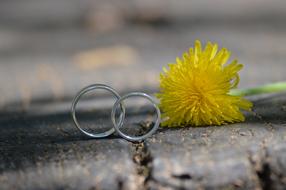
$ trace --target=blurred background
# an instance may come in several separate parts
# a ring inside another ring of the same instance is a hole
[[[286,0],[242,0],[238,1],[220,0],[184,0],[178,1],[168,0],[7,0],[0,0],[0,109],[5,110],[15,109],[28,110],[34,105],[38,108],[52,103],[65,102],[69,105],[76,92],[87,85],[95,83],[104,83],[112,86],[121,93],[129,91],[144,91],[149,93],[158,92],[159,74],[162,68],[193,46],[195,39],[200,39],[204,44],[208,41],[217,42],[220,47],[225,47],[232,51],[232,59],[236,58],[245,66],[241,73],[241,82],[240,87],[249,87],[270,82],[285,80],[286,61]]]

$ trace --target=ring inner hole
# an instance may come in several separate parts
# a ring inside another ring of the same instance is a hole
[[[111,111],[114,104],[117,99],[116,98],[112,93],[106,90],[102,89],[96,89],[91,91],[90,91],[81,96],[81,97],[78,102],[76,108],[76,114],[77,120],[80,125],[82,129],[89,133],[97,134],[100,133],[105,132],[112,128],[113,126],[112,122],[110,118]],[[116,121],[120,121],[119,120],[116,116]]]
[[[123,125],[120,129],[123,133],[132,136],[139,136],[143,135],[147,133],[152,129],[157,118],[156,110],[155,108],[149,100],[143,97],[139,96],[132,96],[125,99],[122,102],[125,108],[125,118],[123,122]],[[116,121],[118,124],[119,120],[118,118],[120,111],[120,107],[119,105],[116,109]]]

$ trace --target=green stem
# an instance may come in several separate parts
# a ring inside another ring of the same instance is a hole
[[[278,82],[276,83],[268,84],[252,88],[240,89],[235,89],[231,90],[229,94],[231,95],[240,96],[246,96],[262,94],[268,93],[272,93],[277,92],[286,91],[286,82]]]

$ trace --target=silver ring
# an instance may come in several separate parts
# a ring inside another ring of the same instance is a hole
[[[136,142],[141,141],[151,136],[158,128],[160,124],[161,116],[160,110],[152,97],[144,93],[138,92],[132,92],[134,93],[130,93],[123,96],[116,101],[112,109],[111,114],[111,119],[113,123],[114,127],[114,128],[120,136],[130,141]],[[125,112],[123,115],[123,119],[118,122],[118,124],[116,123],[115,118],[116,110],[119,105],[122,104],[123,100],[133,96],[138,96],[143,97],[149,100],[155,108],[157,113],[157,118],[155,123],[152,129],[147,133],[143,135],[139,136],[130,136],[123,133],[120,129],[123,125],[123,124],[125,117]]]
[[[80,91],[78,93],[75,97],[72,103],[71,112],[71,113],[74,123],[79,130],[86,135],[93,138],[99,138],[106,137],[110,135],[115,132],[115,129],[113,127],[107,131],[100,133],[96,134],[90,133],[81,128],[81,127],[77,120],[75,110],[76,110],[76,106],[79,100],[84,94],[93,90],[99,89],[103,89],[108,91],[112,93],[116,98],[118,100],[120,99],[120,95],[112,88],[106,85],[102,84],[94,84],[84,88]],[[119,119],[120,124],[121,123],[125,117],[125,109],[123,105],[121,103],[120,105],[121,111]]]

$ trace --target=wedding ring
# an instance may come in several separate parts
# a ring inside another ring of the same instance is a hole
[[[114,128],[119,135],[124,138],[130,141],[134,142],[138,142],[142,141],[147,138],[151,136],[158,128],[160,124],[161,116],[160,110],[152,97],[144,93],[138,92],[135,92],[124,95],[115,102],[111,112],[111,119],[114,126]],[[131,136],[124,133],[119,129],[123,126],[125,117],[125,111],[124,114],[121,114],[122,116],[118,122],[117,124],[115,118],[117,107],[122,104],[124,100],[125,100],[130,97],[134,97],[132,96],[137,96],[142,97],[147,99],[151,102],[155,109],[157,114],[157,117],[155,122],[151,130],[149,130],[146,134],[139,136]]]
[[[79,100],[83,95],[89,92],[97,89],[101,89],[106,90],[112,93],[116,98],[118,100],[120,99],[120,95],[112,88],[109,86],[102,84],[94,84],[84,88],[80,91],[78,93],[72,102],[71,113],[73,120],[74,123],[79,130],[86,135],[93,138],[101,138],[106,137],[114,133],[115,132],[115,128],[112,127],[112,128],[104,132],[93,134],[95,133],[92,133],[88,132],[81,127],[77,119],[76,114],[76,107]],[[119,123],[123,123],[122,122],[125,116],[125,110],[124,106],[120,103],[116,105],[118,106],[120,104],[121,113],[120,114],[119,119]]]

